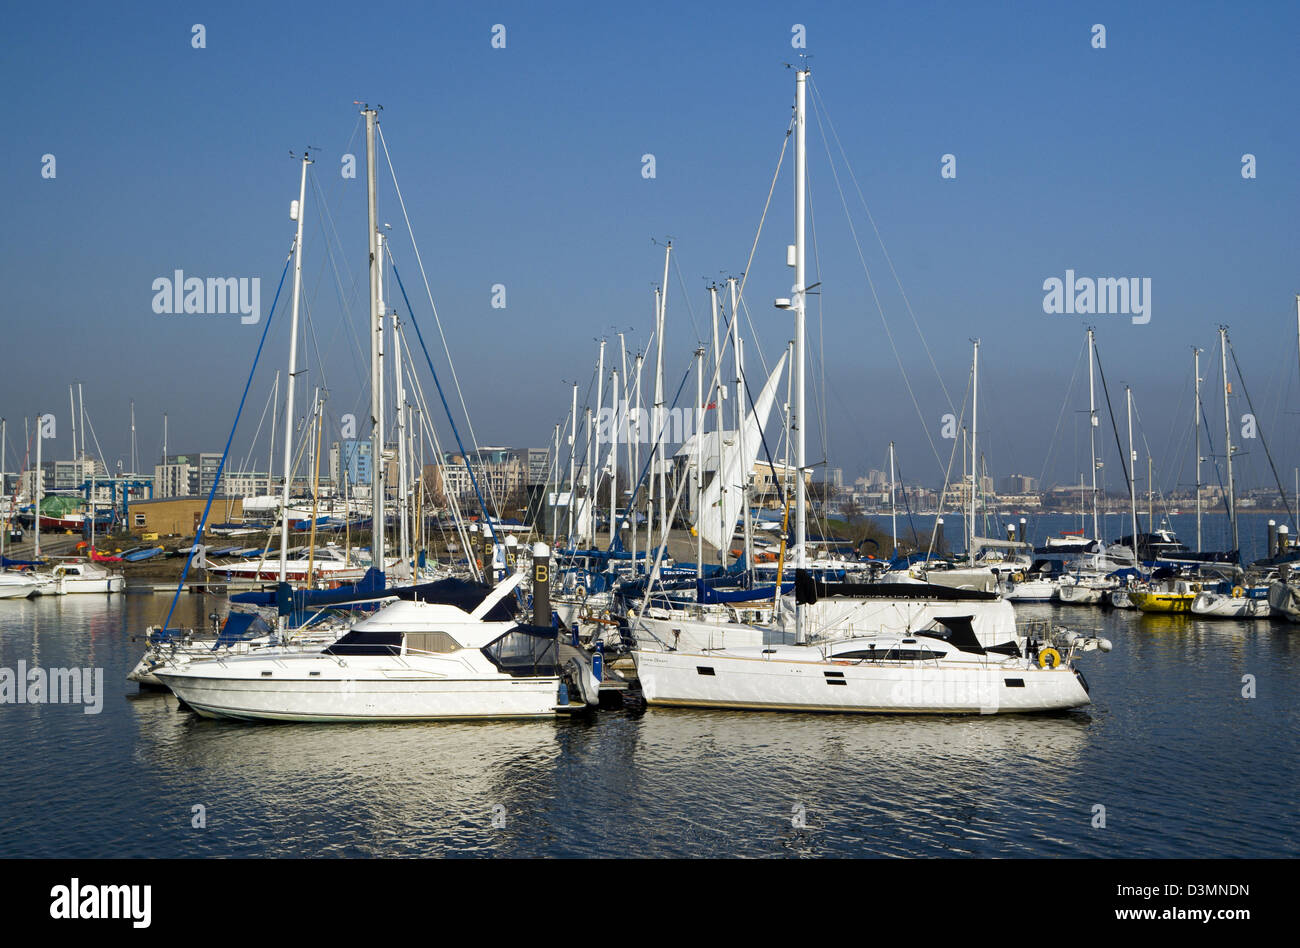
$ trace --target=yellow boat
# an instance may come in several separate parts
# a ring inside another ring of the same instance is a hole
[[[1179,579],[1160,587],[1144,590],[1130,590],[1129,595],[1130,600],[1137,609],[1145,613],[1190,613],[1192,604],[1201,590],[1201,583]]]

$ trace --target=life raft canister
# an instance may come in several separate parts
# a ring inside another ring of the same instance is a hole
[[[1040,668],[1056,668],[1060,666],[1061,662],[1061,655],[1056,649],[1049,647],[1042,650],[1038,657],[1038,664]]]

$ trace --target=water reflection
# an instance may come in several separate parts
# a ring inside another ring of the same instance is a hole
[[[165,616],[170,596],[67,597],[0,608],[2,664],[102,665],[110,695],[100,716],[57,705],[0,708],[0,735],[14,762],[0,773],[0,804],[6,814],[0,855],[104,856],[631,855],[673,856],[1032,855],[1200,856],[1297,854],[1294,812],[1296,641],[1286,626],[1048,606],[1024,607],[1019,614],[1110,636],[1116,651],[1083,659],[1096,703],[1089,709],[1055,716],[959,718],[770,714],[654,709],[563,721],[346,725],[255,725],[203,720],[183,710],[171,694],[137,694],[123,679],[141,650],[129,637]],[[196,623],[225,601],[186,594],[177,605],[176,624]],[[1256,676],[1258,697],[1241,697],[1244,674]],[[1107,828],[1093,826],[1096,806],[1106,807]]]

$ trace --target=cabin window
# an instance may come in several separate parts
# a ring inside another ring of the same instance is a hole
[[[134,526],[139,527],[143,527],[147,526],[147,518],[145,514],[137,513],[133,515]]]
[[[945,656],[947,652],[939,652],[923,646],[919,648],[860,649],[851,651],[834,653],[831,657],[835,659],[877,661],[925,661],[936,660]]]
[[[462,646],[447,633],[440,631],[432,632],[406,632],[406,650],[408,654],[414,652],[439,653],[449,653],[459,650]]]

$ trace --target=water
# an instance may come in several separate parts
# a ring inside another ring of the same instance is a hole
[[[128,638],[165,614],[169,596],[134,593],[0,602],[0,667],[94,665],[104,669],[106,694],[100,715],[63,705],[0,705],[2,856],[714,856],[1298,856],[1296,796],[1298,625],[1204,621],[1050,606],[1023,607],[1025,618],[1046,617],[1112,637],[1115,652],[1083,659],[1095,705],[1055,717],[917,718],[676,711],[604,712],[592,720],[402,725],[251,725],[203,720],[181,709],[170,694],[139,693],[124,677],[142,650]],[[177,609],[180,623],[195,624],[225,601],[184,594]],[[1256,676],[1257,698],[1241,697],[1245,674]],[[1095,805],[1105,806],[1106,828],[1093,828]],[[192,826],[198,805],[207,826]]]

